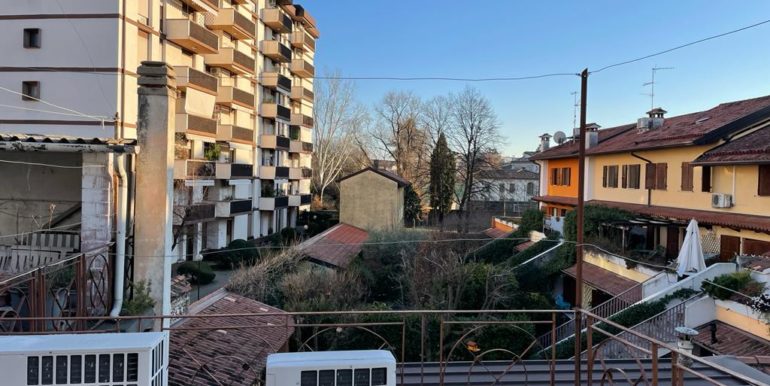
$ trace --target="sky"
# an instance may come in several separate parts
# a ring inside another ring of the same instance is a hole
[[[381,0],[304,0],[303,5],[316,18],[320,32],[315,61],[318,76],[337,69],[343,76],[440,77],[478,78],[527,76],[548,73],[576,73],[635,58],[770,19],[770,0],[684,0],[604,1],[434,0],[403,1]],[[662,107],[672,116],[707,109],[720,103],[770,94],[770,27],[770,23],[653,58],[594,74],[588,79],[588,122],[595,122],[605,128],[636,121],[650,108],[649,88],[642,86],[650,80],[652,67],[674,67],[656,72],[655,105]],[[500,132],[506,139],[500,150],[506,156],[537,148],[540,134],[563,131],[569,134],[573,125],[574,101],[572,93],[581,89],[579,76],[560,77],[512,82],[473,83],[491,102],[501,123]],[[424,98],[461,91],[469,82],[415,81],[407,82],[360,80],[356,83],[358,100],[372,107],[390,90],[410,90]]]

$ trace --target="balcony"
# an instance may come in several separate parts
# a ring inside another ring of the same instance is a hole
[[[217,137],[218,131],[216,120],[196,116],[189,114],[176,114],[175,124],[176,132],[179,133],[190,133],[210,137],[212,138]]]
[[[263,10],[262,15],[262,20],[265,25],[274,30],[281,33],[291,32],[293,28],[293,23],[290,17],[278,8],[268,8]]]
[[[219,48],[219,43],[217,35],[208,30],[204,27],[188,19],[170,19],[166,21],[165,28],[166,38],[171,41],[188,50],[198,54],[215,54]]]
[[[288,206],[293,207],[297,207],[305,205],[310,205],[312,198],[310,194],[294,194],[288,196]]]
[[[220,86],[215,103],[230,106],[235,105],[239,105],[246,108],[251,109],[255,108],[254,95],[246,91],[230,86]]]
[[[307,179],[312,178],[312,169],[305,167],[303,167],[302,170],[302,177],[303,179]]]
[[[175,160],[174,165],[174,179],[183,180],[211,180],[216,176],[217,168],[216,163],[212,161],[202,160]]]
[[[174,210],[175,215],[174,218],[174,225],[181,225],[183,221],[185,224],[196,223],[214,219],[216,212],[216,207],[214,203],[201,203],[196,205],[183,206],[175,205]]]
[[[260,42],[260,50],[262,54],[268,57],[276,62],[283,63],[287,63],[291,61],[292,53],[291,49],[278,41],[274,40],[264,40]]]
[[[291,42],[292,46],[299,49],[306,50],[315,51],[315,40],[308,34],[304,32],[300,31],[294,31],[291,36]]]
[[[233,125],[229,125],[220,124],[218,131],[217,140],[219,141],[240,143],[253,145],[254,141],[253,130],[244,127]]]
[[[213,30],[220,30],[226,32],[231,35],[236,39],[253,39],[256,30],[255,23],[245,16],[240,13],[235,9],[231,8],[221,8],[216,16],[207,20],[206,25],[209,28]]]
[[[302,172],[301,168],[297,168],[293,167],[291,169],[290,167],[289,179],[292,180],[298,180],[302,178]]]
[[[312,117],[301,114],[292,113],[291,116],[291,125],[300,125],[308,128],[312,128],[314,122]]]
[[[187,66],[175,66],[174,68],[176,73],[177,87],[178,89],[185,90],[188,88],[195,89],[202,92],[214,95],[216,95],[218,88],[218,82],[217,78],[209,74]]]
[[[199,12],[204,11],[210,11],[210,9],[217,10],[218,8],[217,0],[180,0],[189,6],[194,10]]]
[[[312,201],[312,195],[310,194],[301,194],[300,197],[300,204],[303,205],[310,205]]]
[[[314,67],[304,59],[294,59],[291,63],[290,70],[292,73],[300,77],[306,78],[310,78],[314,77]]]
[[[260,110],[260,115],[264,118],[274,119],[279,118],[289,121],[292,117],[290,109],[284,106],[279,105],[276,103],[266,102],[262,102]]]
[[[239,179],[249,179],[253,177],[253,165],[248,164],[226,163],[220,163],[216,165],[216,179],[224,180]]]
[[[279,166],[275,168],[275,179],[288,179],[289,177],[289,173],[290,167]]]
[[[265,149],[270,149],[289,150],[290,146],[290,142],[289,138],[283,136],[267,134],[263,134],[260,138],[260,142],[259,147]]]
[[[216,209],[215,214],[217,218],[226,218],[238,215],[252,212],[253,208],[252,199],[238,199],[236,200],[220,202],[216,203]]]
[[[308,142],[303,142],[302,145],[302,152],[305,153],[312,153],[313,151],[313,144]]]
[[[280,88],[286,91],[293,91],[292,83],[291,79],[277,72],[271,71],[266,71],[262,73],[261,86],[273,89]]]
[[[266,211],[272,211],[278,208],[285,208],[289,206],[289,196],[279,196],[277,197],[261,197],[259,201],[259,209]]]
[[[204,55],[205,64],[210,66],[224,68],[236,74],[255,74],[255,59],[252,57],[231,47],[219,49],[219,53]]]
[[[291,93],[290,98],[295,101],[303,100],[303,99],[309,102],[314,102],[314,92],[302,86],[293,86],[291,89]]]

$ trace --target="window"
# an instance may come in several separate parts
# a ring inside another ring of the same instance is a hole
[[[40,99],[40,82],[36,81],[22,81],[22,100],[29,101],[36,101]]]
[[[29,28],[24,30],[24,34],[23,43],[24,48],[41,48],[41,30],[38,28]]]
[[[758,170],[758,196],[770,196],[770,165],[759,165]]]
[[[509,183],[509,191],[510,193],[514,193],[515,191],[515,184],[513,183]]]
[[[602,186],[606,188],[618,188],[618,173],[619,167],[616,165],[605,165],[603,168],[603,173]]]
[[[553,168],[555,169],[551,169],[551,185],[560,185],[559,176],[559,169],[557,168]]]
[[[641,165],[637,164],[628,165],[628,183],[627,187],[630,189],[640,189],[640,173]]]
[[[527,185],[527,195],[529,195],[531,196],[535,194],[534,190],[534,183],[530,182]]]
[[[301,373],[300,386],[317,386],[318,376],[316,371],[302,371]]]
[[[499,186],[499,192],[500,196],[503,196],[506,190],[506,187],[504,183],[500,183]]]
[[[567,186],[571,185],[571,169],[569,168],[562,168],[562,174],[561,179],[562,185]]]
[[[683,162],[681,166],[682,171],[681,182],[681,191],[693,191],[693,166],[688,162]]]
[[[354,386],[370,386],[370,369],[354,369]]]
[[[658,163],[656,164],[646,164],[645,189],[667,190],[667,163]]]
[[[703,166],[702,168],[701,175],[702,173],[701,190],[703,192],[710,192],[711,190],[711,167],[709,166]]]

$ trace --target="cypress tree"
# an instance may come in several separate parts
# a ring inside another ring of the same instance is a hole
[[[430,202],[433,212],[437,214],[442,232],[443,228],[444,216],[450,211],[454,193],[455,185],[455,175],[456,171],[455,158],[451,150],[449,149],[445,135],[441,133],[431,156],[430,165]]]

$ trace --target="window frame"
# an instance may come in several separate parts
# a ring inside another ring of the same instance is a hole
[[[22,81],[22,97],[21,95],[23,101],[39,101],[41,92],[41,86],[39,81]],[[33,87],[34,92],[30,92],[30,87]]]
[[[39,28],[23,28],[23,47],[26,49],[40,49],[42,46],[42,30]]]

